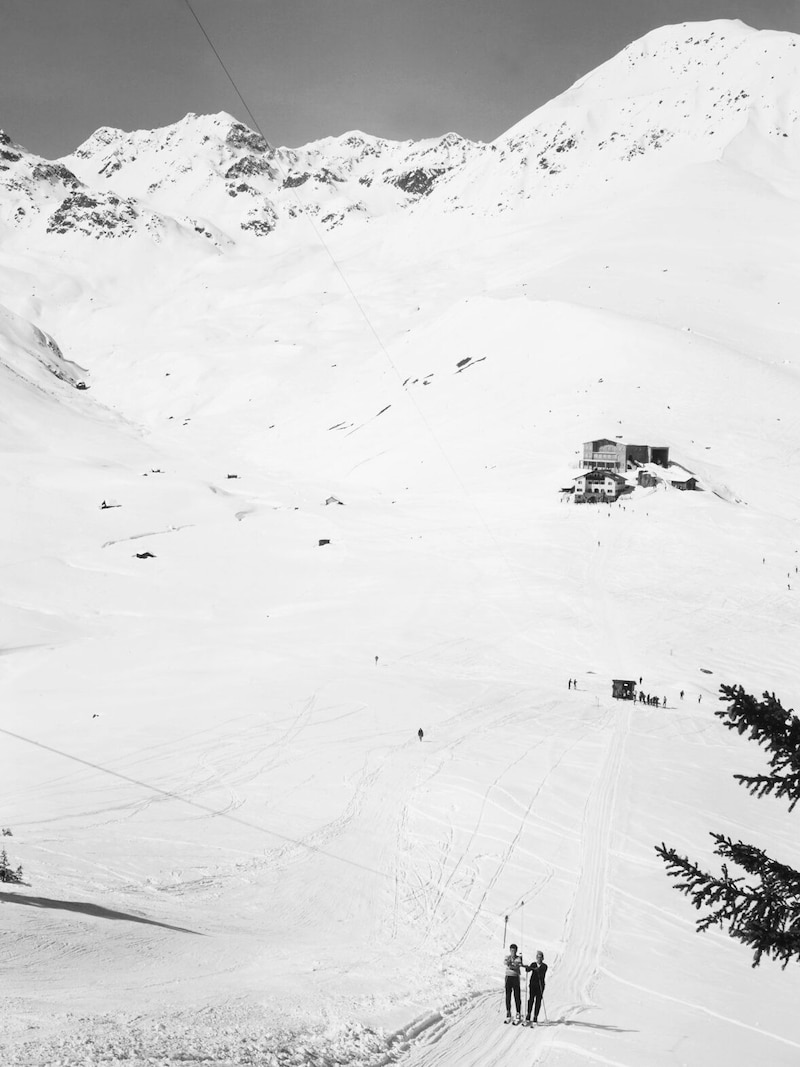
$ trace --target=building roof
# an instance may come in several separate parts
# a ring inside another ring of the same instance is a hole
[[[592,468],[576,476],[573,481],[583,478],[588,478],[594,481],[604,480],[606,478],[612,478],[623,483],[627,479],[618,473],[618,472],[606,469]]]
[[[686,482],[690,480],[696,480],[696,476],[682,468],[672,467],[666,471],[666,479],[671,482]]]
[[[584,447],[588,447],[591,446],[592,450],[597,450],[597,446],[605,444],[609,444],[615,446],[615,447],[623,443],[612,439],[602,438],[600,439],[596,439],[584,442]]]

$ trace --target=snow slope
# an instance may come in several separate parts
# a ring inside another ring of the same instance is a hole
[[[764,105],[710,119],[690,86],[715,78],[771,80],[752,61],[765,48],[775,99],[792,101],[796,38],[716,23],[664,29],[638,43],[486,150],[451,144],[461,163],[405,207],[388,179],[365,224],[330,227],[323,244],[302,218],[254,238],[224,188],[224,170],[249,155],[318,174],[335,160],[349,179],[421,169],[429,147],[336,139],[295,151],[271,149],[245,128],[241,145],[225,145],[234,121],[216,115],[130,136],[101,130],[68,163],[83,186],[165,220],[159,241],[138,227],[123,240],[96,241],[89,230],[18,225],[10,208],[0,257],[3,583],[0,592],[2,719],[3,842],[27,884],[0,891],[9,986],[0,1038],[4,1064],[120,1063],[501,1065],[511,1063],[650,1065],[796,1064],[798,969],[761,965],[720,933],[696,936],[691,906],[671,888],[652,846],[664,840],[709,863],[709,829],[743,836],[797,867],[795,824],[779,802],[750,800],[731,775],[761,765],[759,754],[712,716],[720,682],[796,699],[800,573],[796,255],[800,226],[792,135],[765,154]],[[559,107],[589,107],[631,144],[658,118],[652,87],[689,108],[691,132],[670,139],[668,168],[633,159],[607,166],[605,148],[582,144],[546,204],[520,186],[511,142],[533,144]],[[584,439],[614,436],[670,446],[672,458],[700,478],[703,493],[640,489],[613,508],[576,507],[562,499]],[[545,1024],[535,1031],[501,1027],[503,934],[550,963]],[[612,701],[611,677],[638,677],[666,710]],[[302,183],[318,220],[333,185]],[[702,131],[733,146],[740,121],[750,147],[719,152]]]

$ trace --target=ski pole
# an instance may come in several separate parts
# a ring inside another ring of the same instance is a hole
[[[506,945],[507,928],[508,922],[508,914],[505,917],[504,929],[503,944],[503,949],[505,949]]]
[[[524,940],[524,899],[521,903],[521,916],[520,939],[520,946],[519,950],[520,954],[520,958],[524,958],[522,956]],[[521,1008],[521,997],[522,991],[520,988],[520,1010]],[[519,1009],[517,1014],[520,1014]]]

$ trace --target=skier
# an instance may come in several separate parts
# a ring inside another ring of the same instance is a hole
[[[533,1016],[532,1025],[537,1023],[545,988],[545,980],[548,967],[543,960],[543,953],[540,949],[536,954],[535,962],[526,966],[525,970],[530,972],[530,978],[529,995],[526,1014],[526,1025],[531,1025],[531,1012],[533,1008]]]
[[[419,728],[417,734],[418,732],[418,737],[420,742],[422,742],[424,734],[422,728]]]
[[[684,690],[681,690],[680,693],[680,699],[683,700],[684,698]]]
[[[665,695],[662,699],[662,707],[666,708],[667,704],[667,699]]]
[[[572,678],[568,679],[568,689],[571,690],[572,688]]]
[[[505,997],[506,1013],[505,1024],[512,1023],[511,1006],[511,999],[513,993],[516,1009],[516,1018],[513,1025],[518,1025],[521,1021],[520,969],[523,965],[522,956],[517,954],[517,944],[510,944],[510,954],[504,958],[505,968]]]

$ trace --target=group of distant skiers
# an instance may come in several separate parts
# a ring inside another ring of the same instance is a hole
[[[654,697],[641,691],[638,694],[634,693],[634,701],[648,705],[657,707],[661,706],[666,708],[667,701],[666,697],[663,697],[661,704],[657,696]]]
[[[639,703],[656,707],[667,708],[667,700],[666,696],[661,698],[647,694],[640,689],[637,694],[634,690],[632,698],[634,703]],[[568,678],[568,690],[577,689],[577,679]],[[680,698],[684,699],[684,691],[680,690]],[[639,684],[641,685],[643,679],[639,678]],[[697,701],[702,699],[701,695]]]
[[[541,1008],[545,990],[545,981],[548,968],[541,950],[536,952],[535,962],[525,966],[516,944],[510,944],[509,953],[505,958],[505,998],[506,1014],[505,1023],[532,1025],[538,1023],[538,1016]],[[521,996],[520,973],[523,969],[530,974],[530,980],[526,1016],[524,1022],[521,1017]],[[512,996],[515,1004],[516,1016],[512,1017],[511,1008]]]

